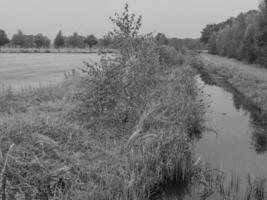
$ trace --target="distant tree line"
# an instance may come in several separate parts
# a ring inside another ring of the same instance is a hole
[[[54,40],[52,44],[51,41],[48,37],[43,35],[43,34],[32,35],[28,35],[24,34],[20,29],[10,40],[6,35],[5,31],[0,29],[0,49],[1,51],[1,47],[6,46],[20,48],[45,48],[54,47],[59,49],[62,48],[91,48],[96,45],[107,47],[111,46],[112,42],[109,37],[105,36],[102,38],[98,39],[92,34],[85,37],[85,36],[80,35],[76,32],[72,33],[74,34],[69,36],[64,36],[62,32],[63,31],[59,31]]]
[[[267,0],[265,0],[260,3],[260,10],[252,10],[246,13],[241,13],[235,18],[231,18],[224,22],[217,24],[210,24],[205,27],[202,32],[201,41],[204,43],[208,44],[208,48],[210,53],[229,57],[247,61],[251,63],[258,63],[263,65],[267,68]]]
[[[205,50],[207,49],[207,45],[202,42],[201,42],[199,38],[195,39],[189,38],[182,39],[178,38],[168,38],[162,33],[158,33],[155,37],[156,41],[162,45],[168,45],[173,47],[177,50],[179,51],[187,49],[190,50]]]

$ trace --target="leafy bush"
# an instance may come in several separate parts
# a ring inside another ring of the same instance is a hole
[[[1,109],[11,98],[14,103],[10,104],[8,109],[0,113],[4,116],[0,121],[1,149],[5,162],[1,162],[2,172],[2,192],[12,199],[49,199],[70,200],[95,199],[99,200],[114,199],[122,200],[139,199],[149,199],[156,186],[172,181],[188,184],[192,182],[196,166],[193,165],[193,159],[190,133],[195,132],[194,127],[201,128],[202,122],[202,108],[197,100],[197,96],[194,73],[185,66],[181,66],[160,62],[159,46],[151,35],[140,35],[138,31],[141,25],[141,17],[136,19],[134,15],[130,15],[126,4],[125,11],[122,15],[116,14],[112,21],[119,27],[110,34],[118,47],[119,54],[104,56],[98,64],[86,64],[85,74],[76,78],[75,72],[70,76],[66,73],[66,77],[73,78],[74,82],[65,82],[62,87],[43,88],[18,94],[7,93],[0,104]],[[172,59],[179,54],[171,48],[170,52],[166,51],[168,56]],[[24,110],[19,107],[25,103],[29,103]]]
[[[159,47],[159,49],[160,61],[167,64],[168,65],[182,65],[184,61],[184,59],[183,55],[179,52],[173,47],[165,45],[163,45]]]

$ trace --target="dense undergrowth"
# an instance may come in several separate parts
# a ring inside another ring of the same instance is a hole
[[[112,20],[119,28],[110,33],[116,42],[121,53],[108,57],[103,57],[100,63],[92,65],[88,63],[84,74],[71,77],[61,84],[45,88],[30,89],[14,94],[11,89],[3,90],[0,96],[1,175],[0,175],[2,199],[14,199],[18,200],[27,199],[98,199],[149,199],[156,185],[170,181],[177,181],[190,184],[197,168],[194,164],[189,134],[203,127],[203,108],[197,97],[197,90],[192,70],[188,66],[184,65],[182,55],[167,46],[161,48],[150,35],[141,36],[138,32],[141,25],[141,18],[135,19],[135,15],[130,15],[126,5],[125,12],[121,15],[116,14]]]
[[[219,188],[224,189],[224,183],[222,177],[213,169],[199,164],[199,160],[194,160],[193,147],[194,134],[199,134],[204,127],[204,106],[198,95],[198,89],[194,78],[195,72],[186,62],[186,57],[171,47],[159,45],[151,35],[140,35],[138,32],[141,25],[141,19],[129,14],[127,5],[122,15],[116,14],[112,20],[118,28],[109,34],[115,41],[121,53],[109,56],[103,56],[99,64],[87,64],[83,74],[74,74],[60,84],[45,88],[27,89],[14,94],[11,89],[6,89],[1,92],[0,99],[0,139],[1,147],[0,156],[1,170],[0,179],[2,199],[29,200],[33,199],[50,200],[118,199],[125,200],[153,199],[161,186],[173,183],[179,183],[189,190],[192,185],[203,185],[202,195],[207,195]],[[256,190],[250,190],[253,197]],[[258,182],[253,182],[252,187]]]

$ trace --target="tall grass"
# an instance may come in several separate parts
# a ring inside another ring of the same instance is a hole
[[[93,65],[88,64],[84,76],[74,73],[66,74],[67,80],[60,85],[43,88],[25,90],[20,93],[14,94],[11,89],[4,92],[0,95],[0,135],[1,149],[0,158],[2,171],[1,176],[1,186],[2,199],[30,200],[35,199],[53,200],[60,199],[94,199],[98,200],[111,199],[131,200],[138,199],[150,199],[161,185],[177,182],[187,185],[191,184],[198,168],[194,163],[194,157],[192,151],[191,135],[198,129],[202,129],[203,119],[203,108],[197,98],[197,90],[194,78],[194,72],[186,65],[179,61],[182,55],[172,50],[170,56],[166,50],[165,58],[179,57],[175,62],[160,59],[160,47],[151,35],[142,35],[138,33],[141,23],[141,18],[135,19],[134,15],[130,15],[126,5],[123,15],[116,15],[112,21],[119,27],[111,34],[119,47],[120,53],[111,58],[103,58],[100,63]]]

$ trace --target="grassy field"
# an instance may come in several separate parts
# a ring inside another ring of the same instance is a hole
[[[96,54],[0,54],[0,85],[11,86],[15,89],[19,89],[23,87],[36,86],[42,85],[55,84],[60,82],[64,80],[64,72],[69,71],[73,69],[80,69],[86,66],[82,63],[86,61],[90,63],[96,62],[99,60],[99,56]]]

